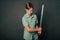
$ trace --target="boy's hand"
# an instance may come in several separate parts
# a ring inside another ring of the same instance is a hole
[[[36,28],[36,32],[38,32],[39,28],[37,26]]]
[[[42,32],[42,28],[40,27],[39,27],[38,32],[39,36]]]

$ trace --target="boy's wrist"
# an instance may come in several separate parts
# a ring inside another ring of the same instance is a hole
[[[38,32],[38,28],[36,28],[36,32]]]

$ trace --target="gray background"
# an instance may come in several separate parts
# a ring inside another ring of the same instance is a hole
[[[7,0],[0,0],[0,40],[22,40],[23,38],[23,29],[22,20],[21,22],[22,17],[25,13],[25,9],[24,8],[27,1],[28,3],[28,1],[33,3],[35,10],[34,8],[34,13],[36,13],[38,18],[38,21],[40,21],[41,7],[42,3],[43,4],[45,5],[44,12],[43,21],[42,25],[43,29],[42,35],[39,36],[39,39],[44,40],[60,40],[60,0],[9,0],[11,1]]]

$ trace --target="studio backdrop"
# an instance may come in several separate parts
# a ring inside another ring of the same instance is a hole
[[[42,28],[44,29],[42,30],[42,34],[39,36],[39,40],[60,40],[60,0],[28,0],[28,1],[27,0],[0,0],[0,40],[22,40],[23,39],[23,25],[22,25],[22,18],[25,13],[25,4],[26,4],[26,2],[30,2],[33,3],[34,6],[34,13],[37,15],[38,18],[38,21],[40,22],[40,17],[41,17],[41,9],[42,9],[42,4],[44,4],[44,13],[43,13]],[[40,24],[40,23],[39,23]]]

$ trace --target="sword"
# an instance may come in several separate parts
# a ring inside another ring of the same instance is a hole
[[[40,21],[40,26],[39,30],[40,30],[38,33],[40,35],[42,30],[42,28],[41,30],[42,25],[43,14],[44,8],[44,4],[42,4],[41,16]]]
[[[42,6],[41,14],[40,23],[40,28],[42,25],[42,21],[43,17],[44,5],[43,3]]]

